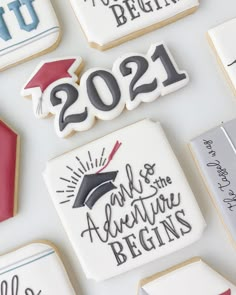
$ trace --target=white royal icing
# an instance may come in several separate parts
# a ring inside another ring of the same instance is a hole
[[[7,294],[17,295],[23,294],[28,295],[42,295],[46,294],[69,295],[75,295],[75,293],[70,282],[63,265],[54,249],[46,244],[40,243],[33,243],[0,257],[0,295],[9,295]]]
[[[142,286],[140,292],[139,290],[139,295],[154,295],[158,294],[165,295],[207,295],[236,295],[236,287],[202,261],[200,260],[190,263],[185,266],[178,268],[174,271],[168,272],[161,276]]]
[[[236,90],[236,44],[235,40],[236,28],[236,18],[235,18],[216,27],[208,31],[209,36],[212,42],[218,56],[227,74],[235,90]]]
[[[119,116],[125,107],[129,110],[132,110],[139,106],[141,102],[152,102],[160,96],[164,96],[185,86],[189,80],[188,74],[184,71],[180,70],[167,46],[162,42],[153,44],[146,55],[133,53],[124,55],[117,59],[113,65],[112,71],[100,68],[93,68],[85,72],[80,79],[80,85],[76,84],[78,80],[78,68],[82,69],[82,59],[79,57],[70,57],[45,61],[39,64],[22,90],[22,96],[32,98],[34,113],[37,118],[44,118],[50,113],[55,115],[55,128],[59,137],[66,137],[74,131],[84,131],[92,127],[96,118],[103,120],[111,120]]]
[[[124,0],[126,1],[118,0],[71,0],[71,3],[89,43],[95,44],[101,48],[112,42],[116,41],[131,34],[134,34],[153,25],[159,24],[171,18],[176,17],[180,14],[198,6],[200,1],[196,0],[181,0],[177,1],[173,0]]]
[[[58,41],[60,34],[60,29],[58,21],[52,6],[50,0],[0,0],[0,69],[4,69],[12,65],[44,51],[50,48]]]
[[[48,162],[44,175],[45,180],[54,204],[76,253],[83,267],[87,277],[99,281],[112,277],[179,250],[191,244],[200,238],[205,227],[205,223],[193,194],[159,123],[155,123],[149,120],[143,120],[65,154]]]

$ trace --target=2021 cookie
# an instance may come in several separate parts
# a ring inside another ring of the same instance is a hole
[[[135,109],[142,102],[152,102],[160,96],[164,96],[185,86],[189,80],[187,73],[179,70],[170,52],[164,43],[157,43],[150,48],[147,55],[137,54],[127,54],[117,59],[113,66],[112,71],[100,68],[93,68],[85,72],[82,76],[80,81],[80,85],[77,84],[78,79],[78,75],[83,65],[81,57],[70,57],[40,63],[22,90],[22,96],[32,98],[34,112],[37,118],[44,118],[50,113],[55,115],[55,128],[59,137],[65,137],[69,135],[74,131],[83,131],[91,128],[94,123],[96,118],[103,120],[111,120],[120,115],[125,107],[129,110]]]
[[[235,55],[236,49],[235,35],[236,31],[236,18],[235,18],[220,25],[208,31],[208,37],[210,44],[217,56],[217,60],[218,60],[227,78],[230,83],[236,96],[236,53]]]
[[[62,263],[55,249],[47,244],[41,243],[33,243],[0,257],[1,270],[0,271],[0,295],[19,295],[23,294],[28,295],[42,295],[46,294],[69,295],[75,295],[75,293]]]
[[[190,295],[210,295],[208,294],[217,295],[236,295],[236,287],[230,282],[210,267],[204,262],[199,258],[194,258],[174,267],[163,272],[158,273],[151,277],[143,280],[140,284],[138,295],[154,295],[158,294],[165,295],[173,295],[177,294],[186,295],[192,294]]]
[[[0,70],[3,70],[9,67],[27,60],[44,53],[55,48],[59,42],[60,38],[60,29],[58,21],[52,6],[50,0],[0,0]]]
[[[179,250],[191,244],[200,238],[205,227],[205,223],[189,185],[159,123],[155,123],[149,120],[145,120],[122,129],[63,155],[48,162],[44,177],[52,200],[87,277],[98,281],[107,279]]]
[[[16,214],[17,208],[17,192],[18,178],[19,150],[20,140],[18,134],[2,121],[0,121],[0,221],[6,220],[12,217]]]
[[[190,146],[192,153],[207,187],[211,195],[213,201],[228,232],[229,233],[234,244],[236,244],[236,226],[235,222],[236,214],[236,182],[235,184],[236,174],[235,160],[236,152],[236,120],[232,120],[217,127],[199,136],[191,141]]]
[[[104,50],[112,47],[136,37],[161,27],[179,19],[191,13],[195,12],[199,5],[199,0],[182,0],[178,1],[172,0],[135,0],[71,0],[72,6],[90,45],[98,49]]]

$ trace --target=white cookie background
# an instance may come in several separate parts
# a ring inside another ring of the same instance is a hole
[[[19,213],[15,218],[0,224],[1,241],[0,246],[0,254],[33,240],[42,238],[51,240],[58,246],[77,293],[83,295],[129,295],[135,294],[139,279],[143,278],[197,255],[205,259],[210,265],[218,270],[234,283],[236,283],[236,252],[229,242],[225,231],[219,219],[201,179],[186,145],[189,140],[207,130],[217,125],[223,120],[229,120],[236,117],[236,101],[206,40],[206,33],[208,29],[236,16],[236,5],[235,0],[227,0],[227,7],[224,1],[202,0],[198,11],[194,14],[168,26],[103,53],[89,48],[68,1],[64,0],[52,0],[53,4],[60,20],[63,30],[63,39],[58,49],[44,57],[55,57],[80,54],[86,62],[86,67],[99,66],[110,68],[115,59],[121,54],[128,52],[139,52],[145,53],[151,43],[161,40],[166,42],[181,67],[189,73],[191,81],[188,86],[177,93],[161,98],[150,104],[144,104],[132,112],[124,112],[118,119],[108,122],[99,122],[89,131],[78,134],[67,140],[57,138],[50,120],[35,120],[32,110],[31,102],[20,98],[20,90],[22,86],[41,59],[41,57],[1,73],[0,78],[1,91],[0,96],[0,116],[7,119],[10,124],[18,130],[22,137],[22,145],[19,196]],[[143,118],[150,117],[161,122],[171,144],[188,178],[208,225],[205,233],[199,242],[182,251],[144,266],[124,275],[99,284],[86,280],[82,270],[75,256],[49,196],[41,174],[45,167],[46,161],[62,153]]]

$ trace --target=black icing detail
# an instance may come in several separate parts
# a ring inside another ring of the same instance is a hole
[[[163,83],[164,86],[166,87],[173,84],[181,81],[187,79],[186,74],[182,73],[183,74],[178,73],[176,68],[166,50],[163,44],[162,44],[158,46],[157,46],[151,58],[152,58],[153,62],[154,62],[158,59],[160,59],[164,67],[168,77]]]
[[[103,186],[104,184],[108,182],[110,183],[116,179],[118,172],[119,171],[114,171],[116,172],[108,172],[104,173],[94,174],[85,175],[81,184],[77,195],[74,203],[73,208],[79,208],[85,206],[85,204],[91,209],[96,202],[105,194],[113,189],[117,188],[116,187],[111,185]],[[102,188],[99,187],[102,186]]]
[[[111,191],[117,188],[112,182],[107,182],[109,183],[105,183],[98,187],[97,189],[92,192],[89,198],[85,203],[85,204],[88,208],[92,209],[96,202],[103,196],[110,191]]]
[[[115,77],[109,72],[104,70],[97,70],[90,74],[88,78],[86,83],[88,96],[93,106],[97,109],[106,112],[113,110],[119,103],[121,98],[121,93],[120,88]],[[112,95],[112,99],[113,99],[112,103],[109,105],[105,104],[102,100],[94,84],[94,79],[95,77],[99,77],[104,80]]]
[[[147,71],[149,67],[149,63],[148,63],[147,59],[141,56],[132,56],[127,58],[120,64],[120,70],[122,74],[124,77],[129,75],[132,74],[132,68],[127,65],[130,63],[135,63],[137,66],[137,71],[132,80],[130,84],[129,89],[131,100],[132,101],[135,99],[138,94],[144,93],[148,93],[154,91],[157,87],[158,85],[156,77],[150,84],[145,84],[135,87],[136,84],[139,80]]]
[[[20,293],[19,292],[20,286],[19,279],[18,275],[14,275],[11,280],[11,282],[9,285],[8,282],[6,280],[2,281],[0,285],[0,295],[20,295],[24,293],[26,295],[40,295],[42,294],[40,289],[40,291],[35,293],[31,288],[26,288],[24,292]]]
[[[67,98],[65,103],[60,112],[59,119],[59,127],[60,131],[64,130],[68,124],[82,122],[86,120],[88,116],[88,110],[86,106],[85,109],[83,113],[79,114],[75,114],[69,115],[65,117],[65,114],[68,109],[69,108],[77,101],[79,97],[79,93],[77,89],[72,85],[67,83],[65,83],[57,86],[52,89],[50,97],[51,102],[54,107],[59,105],[62,104],[62,99],[58,97],[57,96],[58,92],[63,91],[67,94]]]
[[[229,67],[233,65],[236,64],[236,60],[235,59],[232,63],[228,64],[228,68]]]

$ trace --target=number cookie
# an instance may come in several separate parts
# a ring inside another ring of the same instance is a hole
[[[235,55],[236,49],[235,40],[234,38],[236,30],[236,19],[233,19],[216,27],[208,31],[208,38],[211,45],[218,58],[217,60],[219,61],[230,83],[236,96],[236,53]]]
[[[189,79],[187,73],[179,70],[171,54],[166,46],[162,42],[151,47],[147,55],[135,54],[127,54],[117,59],[113,66],[112,71],[100,68],[93,68],[84,73],[81,78],[80,85],[76,83],[78,79],[78,74],[82,68],[82,59],[78,57],[76,58],[67,58],[45,62],[41,63],[23,88],[22,92],[22,96],[32,98],[34,112],[37,118],[44,118],[50,113],[55,115],[55,128],[59,137],[66,137],[74,131],[83,131],[91,128],[96,118],[103,120],[111,120],[120,115],[126,105],[127,110],[132,110],[139,106],[140,102],[152,102],[161,95],[163,96],[184,87],[188,83]]]
[[[200,238],[205,227],[205,223],[195,199],[177,160],[171,148],[159,123],[144,120],[113,133],[52,160],[48,162],[44,177],[53,202],[87,277],[100,281],[120,274],[181,249],[191,244]]]
[[[0,121],[0,221],[3,221],[12,217],[16,214],[17,206],[17,195],[18,173],[19,148],[20,143],[19,142],[19,136],[8,126],[2,121]]]
[[[0,275],[0,295],[44,295],[48,294],[67,295],[76,295],[72,287],[63,265],[54,248],[46,244],[40,243],[33,243],[0,257],[1,268]]]
[[[154,295],[158,294],[165,295],[173,295],[177,294],[186,295],[192,294],[190,295],[210,295],[208,294],[217,295],[236,295],[236,287],[230,282],[210,267],[199,258],[194,258],[174,267],[165,271],[152,276],[152,277],[143,280],[140,284],[138,295]]]
[[[182,1],[168,0],[122,0],[71,0],[71,3],[90,45],[95,48],[103,50],[107,49],[156,29],[168,24],[196,11],[199,5],[199,0],[186,0]]]
[[[236,244],[236,226],[235,222],[236,212],[236,186],[235,182],[236,174],[235,160],[236,152],[236,131],[235,133],[236,120],[232,120],[199,136],[191,141],[190,146],[192,152],[209,192],[210,192],[212,199],[217,208],[223,222],[231,236],[231,240]]]
[[[0,0],[0,70],[3,70],[9,67],[44,53],[55,48],[59,42],[60,36],[60,29],[56,15],[51,4],[50,0]]]

